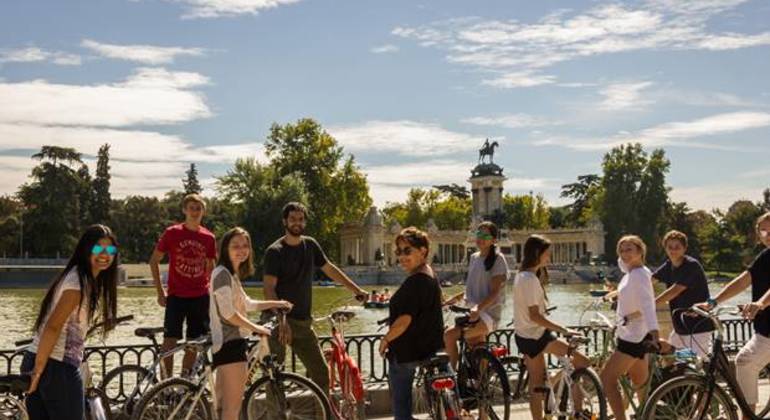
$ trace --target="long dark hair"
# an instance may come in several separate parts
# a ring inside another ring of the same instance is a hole
[[[494,265],[496,261],[497,257],[497,247],[495,243],[493,243],[490,248],[488,253],[484,260],[485,271],[490,271]],[[496,224],[490,221],[484,221],[478,225],[477,230],[485,230],[492,236],[496,239],[498,238],[499,230]]]
[[[523,258],[520,267],[520,271],[525,271],[537,266],[539,264],[542,254],[551,247],[552,244],[550,240],[543,236],[539,235],[530,235],[524,243]],[[541,267],[535,273],[539,280],[542,286],[548,283],[549,279],[549,275],[546,267]]]
[[[80,287],[80,301],[79,308],[86,304],[89,323],[93,322],[98,308],[100,310],[103,324],[102,333],[104,335],[115,326],[109,321],[116,319],[116,309],[119,254],[115,255],[111,265],[106,269],[100,272],[97,278],[93,278],[91,263],[92,248],[102,239],[109,239],[114,246],[118,247],[117,239],[109,227],[100,224],[96,224],[88,227],[81,236],[72,255],[63,271],[56,277],[50,285],[42,302],[34,327],[36,332],[40,329],[48,313],[57,288],[67,274],[73,269],[77,270],[78,279]]]
[[[235,227],[226,232],[221,240],[218,265],[225,267],[230,273],[238,275],[240,281],[244,280],[255,273],[253,258],[253,251],[251,239],[249,233],[244,229],[240,227]],[[250,250],[248,259],[242,263],[241,263],[236,272],[228,252],[230,242],[238,235],[242,235],[246,238]]]

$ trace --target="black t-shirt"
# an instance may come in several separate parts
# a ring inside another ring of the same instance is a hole
[[[710,295],[704,269],[697,260],[689,256],[685,256],[682,264],[675,268],[669,259],[653,273],[653,277],[665,283],[667,287],[677,284],[686,287],[684,291],[669,302],[669,307],[672,314],[673,327],[677,334],[686,335],[714,331],[713,323],[706,319],[689,315],[683,316],[680,310],[674,316],[674,310],[690,308],[694,304],[707,301]]]
[[[443,347],[443,338],[444,326],[441,306],[442,302],[442,294],[440,286],[436,279],[424,273],[417,273],[408,277],[390,299],[389,311],[389,323],[392,324],[399,316],[407,314],[411,316],[411,322],[405,332],[389,344],[389,357],[394,358],[400,363],[405,363],[425,360]]]
[[[757,256],[748,269],[752,280],[752,301],[757,302],[770,288],[770,249],[765,249]],[[770,337],[770,309],[764,309],[757,314],[753,323],[755,332],[766,337]]]
[[[278,298],[289,301],[294,305],[288,317],[301,320],[311,319],[312,295],[312,282],[316,269],[322,267],[327,263],[327,259],[319,244],[312,237],[302,236],[299,245],[291,246],[285,243],[282,238],[275,242],[266,249],[264,260],[264,274],[275,276],[277,280],[276,291]]]

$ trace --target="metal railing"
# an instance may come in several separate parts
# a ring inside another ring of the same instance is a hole
[[[97,384],[109,369],[124,364],[136,364],[147,365],[153,360],[156,350],[151,344],[137,344],[135,345],[116,345],[90,346],[86,348],[86,356]],[[383,334],[361,334],[346,336],[347,352],[356,361],[366,382],[381,382],[387,380],[387,362],[379,355],[378,348]],[[723,322],[725,330],[725,349],[729,352],[737,352],[753,335],[752,322],[741,319],[730,319]],[[604,331],[585,327],[574,327],[591,339],[590,343],[583,349],[589,357],[602,351],[604,341],[607,337]],[[2,350],[0,354],[0,373],[18,373],[23,354],[12,350]],[[490,334],[487,340],[505,346],[515,354],[514,329],[500,329]],[[286,370],[297,371],[302,369],[302,365],[293,353],[289,352],[286,364]],[[331,337],[323,336],[318,338],[322,349],[329,348],[331,344]],[[508,365],[507,369],[513,373],[516,369],[516,365]],[[549,360],[549,365],[555,368],[555,360]]]

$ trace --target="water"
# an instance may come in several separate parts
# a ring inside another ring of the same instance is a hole
[[[40,289],[0,289],[0,331],[4,331],[0,338],[0,349],[12,349],[14,341],[29,337],[44,291]],[[120,288],[118,294],[118,315],[134,314],[134,321],[120,326],[105,340],[108,345],[143,343],[143,339],[134,336],[133,330],[138,327],[162,326],[163,309],[157,305],[153,288]],[[550,315],[551,319],[563,325],[579,325],[582,312],[595,300],[588,292],[597,286],[586,284],[551,284],[547,290],[551,305],[559,308]],[[334,308],[339,308],[350,295],[346,289],[339,287],[315,287],[313,291],[313,309],[318,317]],[[346,327],[346,335],[377,332],[376,321],[387,316],[387,309],[365,309],[359,306],[351,307],[358,314]],[[658,316],[661,323],[661,336],[666,337],[670,328],[670,320],[666,307],[659,307]],[[512,302],[511,287],[508,286],[501,328],[512,319]],[[262,288],[248,287],[245,291],[256,300],[262,298]],[[747,289],[741,296],[732,299],[736,303],[745,303],[750,301],[750,293]],[[328,334],[328,324],[320,322],[316,326],[318,334]],[[446,294],[450,295],[462,290],[460,286],[443,289]],[[722,287],[722,283],[710,283],[712,295]],[[98,339],[91,339],[90,344],[102,344]],[[382,290],[382,286],[365,288]],[[583,318],[584,323],[588,321],[590,314]],[[252,318],[257,319],[259,314],[254,314]]]

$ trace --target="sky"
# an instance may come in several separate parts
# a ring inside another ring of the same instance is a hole
[[[367,175],[374,204],[405,200],[409,188],[467,182],[485,138],[499,142],[494,161],[505,169],[507,193],[542,193],[552,205],[566,204],[559,188],[582,174],[601,173],[602,156],[613,147],[630,141],[641,142],[647,151],[663,147],[672,164],[668,179],[673,199],[687,202],[692,209],[726,208],[737,199],[759,201],[770,177],[770,0],[525,1],[407,0],[143,0],[57,1],[10,0],[0,3],[0,194],[14,194],[37,163],[29,157],[45,144],[77,148],[94,171],[98,146],[111,143],[112,196],[159,195],[180,186],[189,163],[198,165],[205,195],[216,195],[215,182],[239,157],[265,158],[262,144],[272,123],[289,123],[305,117],[315,118],[357,161]]]

